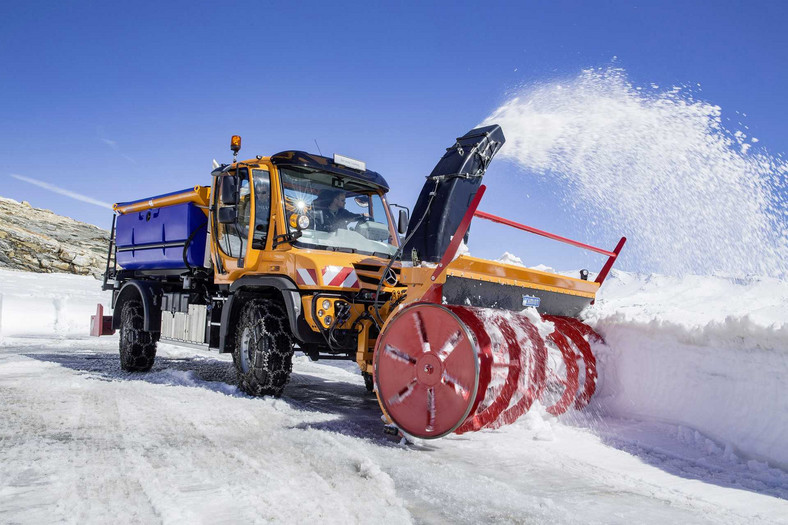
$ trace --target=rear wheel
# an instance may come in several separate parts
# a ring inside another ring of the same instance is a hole
[[[119,348],[121,367],[124,371],[139,372],[145,372],[150,370],[154,363],[156,352],[156,343],[160,334],[144,330],[144,312],[142,304],[134,299],[123,303],[121,311],[119,342]]]
[[[280,396],[289,379],[292,369],[293,341],[290,333],[288,315],[280,303],[266,299],[249,301],[243,309],[235,338],[236,342],[233,357],[239,380],[239,386],[246,393],[255,396]]]

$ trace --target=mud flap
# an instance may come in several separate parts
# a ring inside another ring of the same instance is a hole
[[[116,332],[113,326],[113,316],[103,316],[103,305],[99,303],[97,306],[96,314],[90,317],[90,335],[97,337],[104,335],[112,335]]]

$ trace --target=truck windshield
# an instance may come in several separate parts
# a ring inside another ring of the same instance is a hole
[[[328,172],[303,170],[293,167],[280,166],[279,170],[285,198],[285,215],[291,234],[296,230],[291,219],[302,215],[308,217],[309,225],[301,230],[302,235],[293,243],[299,247],[379,255],[389,257],[397,251],[398,239],[390,222],[390,215],[385,208],[385,202],[380,188]]]

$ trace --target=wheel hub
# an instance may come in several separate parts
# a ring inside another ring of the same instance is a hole
[[[420,357],[416,363],[417,377],[419,383],[429,387],[434,386],[441,381],[443,369],[440,359],[434,353],[428,353]]]

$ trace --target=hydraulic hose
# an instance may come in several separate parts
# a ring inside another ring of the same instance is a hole
[[[422,224],[424,220],[429,213],[430,208],[437,192],[438,186],[441,181],[441,177],[435,177],[435,186],[430,194],[430,198],[424,212],[416,225],[411,232],[400,244],[396,252],[391,258],[382,273],[376,291],[373,304],[376,319],[372,318],[379,330],[382,327],[383,321],[379,311],[379,295],[386,275],[395,261],[401,258],[404,247],[417,231]]]

